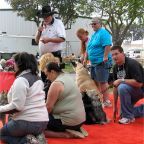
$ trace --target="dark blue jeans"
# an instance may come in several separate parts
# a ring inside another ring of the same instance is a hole
[[[118,93],[120,97],[121,109],[122,117],[126,118],[130,118],[131,119],[135,117],[144,117],[144,104],[143,104],[139,106],[134,107],[134,103],[135,105],[137,101],[143,98],[144,98],[144,91],[140,88],[135,88],[129,85],[123,83],[119,85],[118,88]]]
[[[30,134],[35,135],[37,135],[41,133],[46,129],[48,122],[32,122],[21,120],[13,121],[15,120],[10,120],[8,123],[3,126],[0,130],[0,139],[5,142],[9,144],[25,144],[27,142],[26,137],[26,135]]]

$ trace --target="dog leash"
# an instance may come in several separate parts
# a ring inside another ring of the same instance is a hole
[[[107,88],[102,91],[101,91],[95,95],[97,96],[104,93],[105,92],[110,89],[112,85],[109,85]]]

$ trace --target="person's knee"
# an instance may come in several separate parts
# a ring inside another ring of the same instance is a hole
[[[120,94],[118,95],[125,94],[131,89],[129,85],[125,84],[123,84],[123,83],[119,85],[118,88],[118,94]]]

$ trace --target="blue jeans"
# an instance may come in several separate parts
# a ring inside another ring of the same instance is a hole
[[[134,107],[134,105],[136,102],[144,97],[144,93],[141,88],[135,88],[129,85],[122,83],[118,86],[118,95],[120,96],[121,110],[122,117],[129,118],[131,119],[135,117],[143,117],[144,115],[144,104],[140,105],[141,106]]]
[[[41,133],[46,129],[48,122],[32,122],[21,120],[16,120],[18,121],[12,120],[11,119],[8,123],[3,126],[0,130],[0,139],[9,144],[23,144],[27,143],[26,135],[30,134],[35,135],[37,135]]]

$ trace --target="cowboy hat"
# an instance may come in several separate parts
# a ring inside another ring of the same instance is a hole
[[[37,16],[40,17],[45,17],[50,16],[58,12],[54,11],[51,11],[51,7],[49,6],[44,6],[43,5],[42,10],[40,10],[37,12]]]

